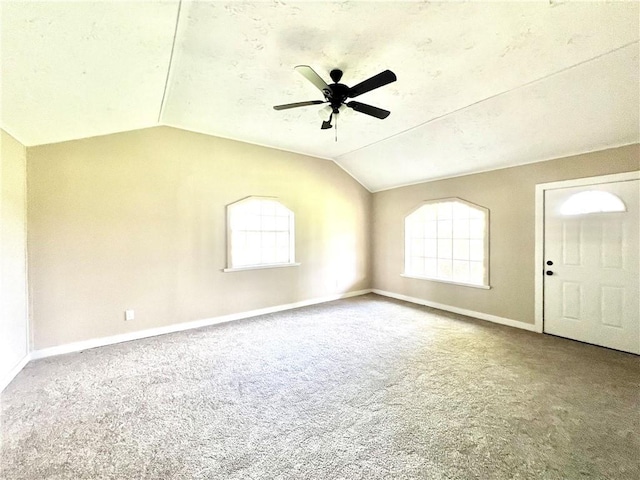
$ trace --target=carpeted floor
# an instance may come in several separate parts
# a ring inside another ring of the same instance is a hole
[[[2,393],[2,479],[321,479],[635,479],[640,478],[640,359],[636,356],[502,326],[371,295],[206,328],[130,342],[31,362]]]

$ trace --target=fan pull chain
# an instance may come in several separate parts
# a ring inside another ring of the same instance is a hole
[[[335,129],[334,133],[335,137],[335,142],[339,141],[338,140],[338,119],[339,115],[337,113],[335,116]]]

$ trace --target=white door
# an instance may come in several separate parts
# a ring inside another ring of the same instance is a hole
[[[640,346],[639,223],[639,179],[594,185],[546,190],[544,200],[544,332],[624,351],[640,354]],[[624,211],[578,213],[571,207],[588,208],[615,207],[617,203]]]

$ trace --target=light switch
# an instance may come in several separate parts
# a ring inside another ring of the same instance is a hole
[[[134,320],[135,317],[134,310],[130,309],[129,310],[125,310],[125,320],[127,321]]]

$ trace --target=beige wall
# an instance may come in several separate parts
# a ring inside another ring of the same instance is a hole
[[[28,148],[29,259],[34,347],[38,349],[83,340],[307,300],[370,287],[370,234],[371,194],[332,162],[165,127],[156,128],[37,147]],[[225,205],[251,195],[277,197],[296,214],[296,267],[223,273],[226,263]],[[124,322],[124,309],[135,309],[136,320]]]
[[[633,145],[619,148],[478,174],[431,182],[380,192],[373,195],[373,288],[438,303],[528,323],[534,323],[534,233],[535,184],[640,169],[640,145]],[[403,270],[403,221],[405,215],[423,200],[457,197],[488,208],[490,212],[490,290],[485,290],[401,277]]]
[[[369,287],[533,324],[534,309],[534,185],[538,183],[640,169],[640,146],[636,145],[540,163],[399,188],[372,195],[332,162],[174,129],[161,127],[27,149],[29,253],[32,329],[36,349],[178,323],[302,301]],[[399,277],[403,267],[403,216],[421,201],[456,196],[490,209],[491,291]],[[276,196],[296,213],[296,254],[300,267],[222,273],[226,265],[225,206],[249,195]],[[124,322],[124,309],[135,309],[136,320]]]
[[[8,375],[28,353],[28,324],[26,248],[26,148],[0,129],[0,308],[0,391],[9,379]]]

